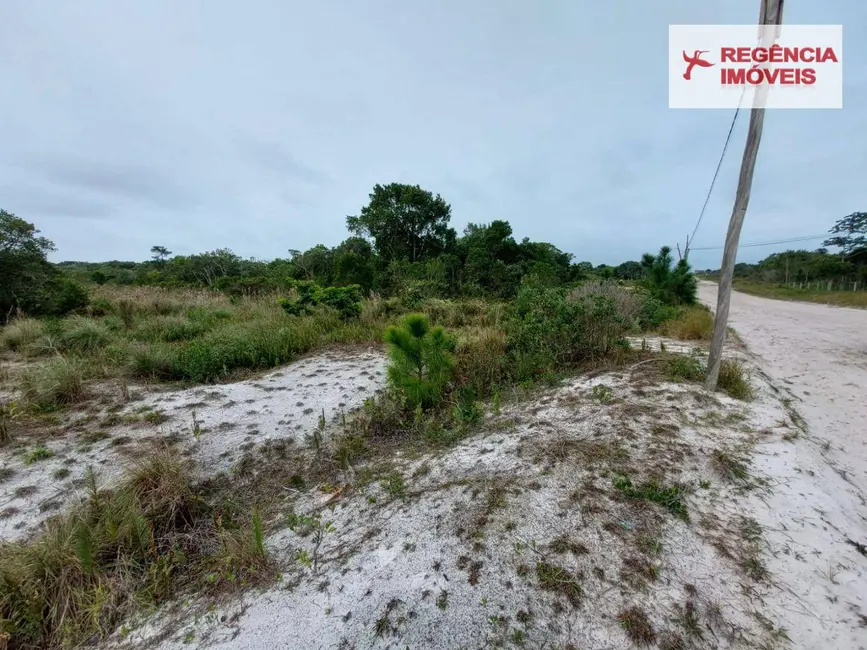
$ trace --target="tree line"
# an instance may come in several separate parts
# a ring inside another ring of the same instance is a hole
[[[562,287],[592,277],[632,280],[663,277],[683,287],[690,268],[685,264],[672,268],[671,250],[665,247],[658,256],[646,255],[641,261],[628,261],[615,267],[575,261],[572,255],[549,243],[515,239],[511,225],[506,220],[469,224],[460,235],[451,226],[452,207],[441,197],[412,184],[375,185],[364,208],[346,219],[349,237],[333,248],[319,244],[307,250],[289,250],[289,256],[267,261],[239,256],[227,248],[191,255],[174,255],[166,246],[153,245],[149,261],[64,262],[54,265],[47,262],[47,254],[55,249],[53,243],[40,235],[35,226],[5,211],[0,216],[0,252],[2,265],[0,308],[6,313],[17,308],[32,314],[53,314],[73,310],[87,297],[80,284],[150,285],[168,287],[198,287],[220,290],[233,295],[258,295],[286,290],[301,281],[324,287],[356,286],[363,292],[411,299],[470,297],[513,298],[524,283]]]
[[[826,239],[821,247],[813,251],[805,250],[789,250],[772,254],[755,264],[739,263],[735,266],[733,277],[756,282],[803,286],[815,285],[824,288],[830,283],[832,287],[840,289],[867,288],[867,212],[855,212],[837,221],[828,232],[831,236]],[[830,247],[836,248],[839,252],[829,252]],[[719,271],[707,271],[714,276]]]

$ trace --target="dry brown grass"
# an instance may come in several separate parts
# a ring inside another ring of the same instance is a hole
[[[674,319],[664,322],[660,328],[660,333],[664,336],[686,341],[710,341],[713,332],[714,318],[710,310],[702,305],[696,305],[684,309],[682,313]]]

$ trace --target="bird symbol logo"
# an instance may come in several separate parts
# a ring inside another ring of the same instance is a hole
[[[709,51],[696,50],[693,57],[689,57],[685,51],[683,51],[683,59],[688,65],[682,77],[686,80],[690,80],[693,68],[697,65],[701,67],[711,67],[716,64],[701,59],[701,55]]]

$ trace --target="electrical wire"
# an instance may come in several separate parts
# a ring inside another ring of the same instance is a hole
[[[691,237],[693,241],[703,219],[708,205],[730,142],[737,121],[741,106],[740,105],[744,95],[743,91],[739,102],[734,114],[725,142],[724,146],[717,165],[706,197],[696,224]]]
[[[825,233],[820,235],[806,236],[802,236],[784,239],[749,243],[747,244],[740,244],[738,248],[756,247],[804,241],[811,241],[819,239],[826,239],[829,234]],[[713,247],[705,247],[691,248],[690,251],[699,251],[722,250],[725,246],[715,246]]]

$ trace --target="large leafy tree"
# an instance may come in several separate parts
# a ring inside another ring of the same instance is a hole
[[[368,205],[362,208],[358,216],[347,216],[347,228],[357,236],[372,239],[376,251],[385,263],[396,260],[423,261],[441,254],[453,246],[456,236],[454,229],[450,228],[451,207],[444,199],[416,185],[392,183],[388,185],[375,185]]]
[[[0,313],[0,317],[4,322],[16,309],[35,314],[58,315],[85,305],[87,301],[87,295],[80,286],[64,277],[47,259],[47,254],[55,249],[52,241],[39,235],[40,231],[32,224],[4,210],[0,210]]]
[[[823,242],[823,246],[829,246],[840,247],[846,255],[860,254],[862,250],[867,249],[867,212],[854,212],[836,222],[829,232],[834,235]]]

